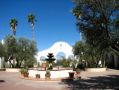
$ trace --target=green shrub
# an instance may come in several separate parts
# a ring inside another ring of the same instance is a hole
[[[24,68],[23,68],[20,70],[21,74],[28,73],[28,69]]]
[[[49,70],[46,70],[45,76],[47,77],[51,77],[49,76],[51,75]]]

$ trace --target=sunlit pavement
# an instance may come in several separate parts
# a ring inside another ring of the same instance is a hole
[[[2,71],[0,71],[0,90],[71,90],[88,89],[119,89],[119,70],[110,70],[112,69],[109,70],[105,72],[97,72],[99,73],[95,72],[96,73],[92,72],[81,72],[81,79],[79,80],[63,80],[62,82],[60,81],[55,81],[51,82],[43,81],[25,80],[20,78],[20,73],[10,73]]]

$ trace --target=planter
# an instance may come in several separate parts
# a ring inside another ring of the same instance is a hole
[[[86,71],[91,72],[102,72],[106,71],[106,68],[87,68]]]
[[[42,68],[46,68],[46,63],[42,63]]]
[[[77,68],[76,71],[77,76],[79,73],[80,75],[81,70]]]
[[[36,78],[39,79],[40,79],[40,74],[36,74]]]
[[[21,72],[21,76],[26,77],[30,76],[29,75],[28,70],[24,68],[23,68],[19,71]]]
[[[50,80],[50,76],[46,76],[45,79],[46,80]]]
[[[51,75],[49,70],[46,70],[45,77],[46,80],[50,79],[50,77]]]
[[[45,74],[45,79],[48,80],[49,80],[51,75],[49,74]]]
[[[76,72],[76,74],[80,74],[80,72]]]
[[[24,77],[24,73],[21,73],[21,76]]]
[[[29,75],[29,73],[24,73],[24,77],[28,77]]]
[[[79,80],[81,79],[80,72],[81,71],[76,71],[75,78]]]
[[[74,78],[74,72],[69,72],[69,78],[72,79]]]

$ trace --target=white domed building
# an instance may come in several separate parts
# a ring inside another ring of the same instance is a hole
[[[37,60],[40,62],[44,60],[46,58],[47,58],[48,53],[53,53],[53,54],[56,59],[56,60],[62,57],[68,58],[69,57],[73,57],[72,46],[71,46],[66,42],[61,41],[59,42],[54,43],[51,47],[42,51],[38,52],[37,56]]]

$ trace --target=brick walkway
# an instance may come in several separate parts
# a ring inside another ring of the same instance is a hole
[[[119,70],[109,70],[105,72],[96,73],[92,72],[81,72],[81,75],[82,79],[80,80],[63,80],[62,82],[58,81],[52,82],[42,81],[26,80],[20,78],[20,74],[18,73],[10,73],[2,71],[0,71],[0,90],[71,90],[88,89],[119,89]]]

